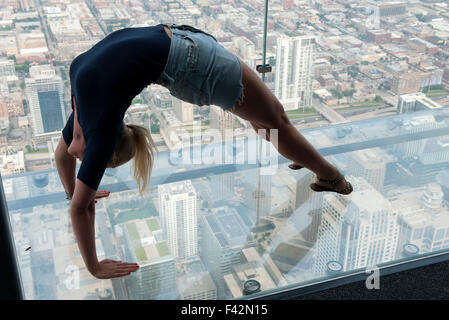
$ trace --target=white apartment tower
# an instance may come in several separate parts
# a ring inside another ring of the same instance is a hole
[[[227,112],[220,108],[212,105],[210,108],[210,128],[214,129],[218,129],[220,131],[222,140],[226,140],[226,130],[229,130],[228,136],[234,128],[235,117],[231,112]]]
[[[7,80],[11,79],[12,80],[17,80],[17,77],[14,64],[14,60],[4,59],[0,59],[0,78],[6,78]]]
[[[347,177],[355,187],[351,199],[338,194],[328,194],[323,197],[323,214],[318,232],[318,239],[316,246],[314,272],[318,274],[324,274],[328,261],[338,261],[343,267],[343,271],[347,271],[372,266],[395,259],[399,228],[397,221],[398,215],[389,202],[362,177]]]
[[[403,249],[405,244],[412,244],[418,246],[420,254],[436,251],[449,248],[449,210],[443,199],[444,195],[440,184],[434,182],[414,189],[397,190],[391,198],[392,205],[396,207],[399,212],[399,225],[400,229],[397,252],[398,258],[404,255]]]
[[[169,248],[175,258],[183,258],[198,255],[198,234],[197,211],[197,194],[190,180],[186,180],[179,182],[171,183],[158,186],[159,203],[162,228],[167,238]]]
[[[302,107],[310,107],[312,102],[312,84],[314,72],[313,67],[315,44],[315,37],[311,36],[297,36],[295,37],[281,36],[277,41],[276,69],[275,80],[275,94],[283,105],[285,110],[293,110]]]
[[[193,104],[186,102],[174,97],[172,97],[173,99],[173,103],[174,111],[178,119],[183,123],[193,123]]]
[[[34,136],[35,135],[62,130],[67,120],[63,100],[63,82],[61,78],[55,74],[55,70],[49,65],[39,65],[30,67],[30,74],[31,78],[25,79],[26,91],[29,103],[31,115]]]
[[[379,148],[372,148],[370,149],[360,150],[352,152],[348,157],[348,174],[364,177],[369,184],[378,191],[382,193],[385,178],[386,170],[386,166],[387,162],[390,157],[385,151]]]
[[[431,110],[443,108],[440,104],[427,97],[425,93],[417,92],[418,93],[407,94],[399,96],[397,111],[398,114],[409,113],[417,112],[423,110]]]
[[[427,114],[422,115],[417,115],[410,119],[405,120],[399,130],[399,134],[414,134],[417,136],[419,136],[421,132],[424,132],[428,130],[441,128],[446,126],[446,123],[444,121],[438,122],[433,115]],[[395,145],[394,148],[395,155],[399,157],[408,158],[415,157],[422,154],[428,139],[421,139],[417,140],[409,141]]]

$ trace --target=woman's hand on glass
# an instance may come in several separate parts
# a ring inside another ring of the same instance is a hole
[[[139,268],[138,264],[112,260],[108,259],[103,259],[105,260],[100,261],[97,265],[91,268],[88,268],[93,276],[99,279],[107,279],[119,277],[126,276],[138,270]]]

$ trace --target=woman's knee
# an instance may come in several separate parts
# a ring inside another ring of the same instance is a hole
[[[286,126],[291,124],[290,120],[284,109],[282,104],[279,102],[275,102],[273,108],[270,109],[273,111],[270,115],[268,115],[263,126],[265,128],[282,128]]]

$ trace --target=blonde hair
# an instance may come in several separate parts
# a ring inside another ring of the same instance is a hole
[[[143,194],[150,182],[150,177],[153,165],[154,158],[154,154],[157,148],[148,129],[140,125],[128,124],[124,124],[124,128],[122,136],[116,147],[112,157],[107,166],[115,168],[127,162],[132,158],[134,158],[132,167],[133,171],[133,175],[137,182],[140,195],[143,196]]]

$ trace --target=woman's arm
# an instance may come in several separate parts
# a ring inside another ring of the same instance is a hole
[[[61,182],[66,193],[73,194],[75,187],[75,177],[76,159],[70,155],[69,155],[67,151],[68,147],[62,135],[55,152],[55,160],[57,169]]]
[[[73,228],[81,255],[88,270],[93,276],[102,279],[106,279],[125,276],[138,269],[138,265],[134,263],[125,263],[121,261],[115,261],[107,259],[98,262],[95,243],[95,209],[94,202],[96,191],[85,184],[77,178],[75,190],[72,200],[70,210],[70,214]]]
[[[82,162],[79,170],[77,176],[75,188],[71,203],[70,213],[73,228],[81,255],[89,272],[96,277],[103,279],[124,276],[132,272],[137,270],[138,266],[133,263],[124,263],[120,261],[116,261],[108,260],[98,261],[95,244],[95,199],[97,191],[109,160],[113,153],[117,139],[117,135],[112,134],[109,130],[103,128],[88,132],[86,138],[86,147],[83,153]]]
[[[70,214],[73,228],[82,257],[88,270],[94,275],[94,270],[98,264],[98,261],[96,253],[95,240],[95,209],[93,201],[95,193],[95,190],[91,191],[89,187],[84,184],[81,180],[77,179],[75,191],[72,200],[70,208]]]

